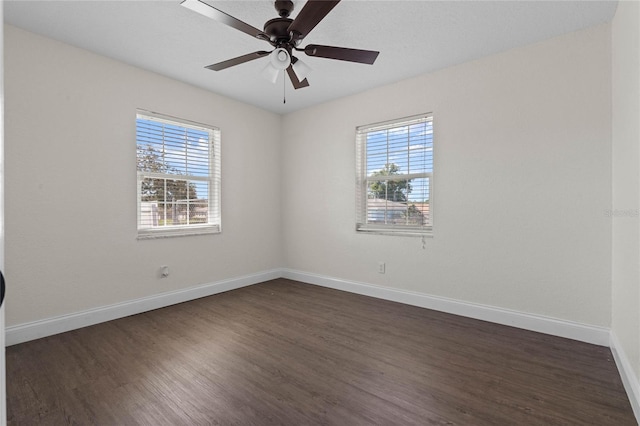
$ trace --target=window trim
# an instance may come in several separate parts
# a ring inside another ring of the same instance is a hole
[[[414,173],[390,176],[381,176],[367,177],[367,160],[366,137],[368,133],[395,127],[400,127],[422,122],[430,122],[433,130],[434,113],[424,113],[415,115],[356,127],[356,223],[355,229],[357,233],[387,235],[429,237],[433,237],[434,213],[434,172]],[[416,226],[404,225],[374,224],[367,223],[367,184],[373,181],[406,180],[415,178],[429,178],[429,211],[430,221],[429,225]],[[435,147],[432,141],[432,152],[435,156]]]
[[[172,116],[142,109],[136,109],[136,128],[138,118],[149,119],[159,122],[175,125],[183,125],[187,127],[209,133],[209,162],[210,168],[208,177],[184,175],[190,180],[208,181],[208,224],[166,226],[154,228],[140,226],[142,201],[141,185],[144,178],[159,178],[180,179],[180,175],[137,171],[137,197],[136,201],[137,209],[137,217],[136,221],[137,235],[138,240],[196,235],[218,234],[222,232],[221,203],[221,161],[220,157],[221,147],[221,131],[218,127]],[[136,131],[136,147],[137,145],[137,129]]]

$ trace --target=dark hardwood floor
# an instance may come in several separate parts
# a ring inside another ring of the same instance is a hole
[[[637,425],[609,349],[597,346],[281,279],[253,286],[7,348],[8,425],[341,425]]]

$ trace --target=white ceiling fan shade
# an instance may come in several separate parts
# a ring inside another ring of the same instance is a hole
[[[280,69],[275,68],[272,64],[270,60],[266,65],[261,72],[261,76],[268,81],[269,81],[273,84],[275,84],[277,80],[280,73]]]
[[[293,69],[299,80],[301,81],[308,77],[311,73],[314,70],[304,62],[298,58],[298,60],[294,63],[293,64]]]
[[[270,63],[275,69],[280,70],[284,70],[288,68],[291,63],[291,58],[289,54],[286,49],[282,48],[276,48],[270,55]]]
[[[261,72],[261,76],[273,84],[275,84],[281,71],[286,70],[291,63],[291,58],[287,50],[282,48],[278,48],[269,53],[269,60],[266,65]]]

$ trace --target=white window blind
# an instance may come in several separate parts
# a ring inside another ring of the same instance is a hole
[[[220,132],[218,128],[146,111],[138,111],[136,121],[137,171],[138,179],[138,238],[146,238],[207,233],[216,233],[221,231],[220,185]]]
[[[433,117],[429,113],[397,120],[358,127],[356,131],[356,184],[357,188],[356,201],[356,230],[368,232],[416,234],[427,234],[432,232],[433,194]]]

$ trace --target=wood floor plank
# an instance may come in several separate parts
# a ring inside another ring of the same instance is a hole
[[[280,279],[7,348],[7,405],[9,425],[429,425],[637,425],[609,349],[588,344],[291,281]]]

